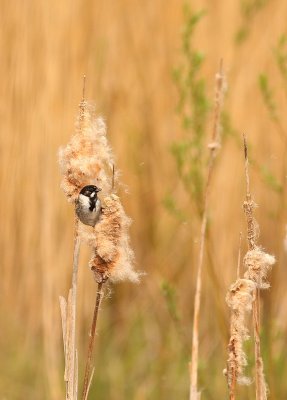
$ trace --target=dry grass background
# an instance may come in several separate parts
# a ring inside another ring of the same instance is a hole
[[[74,128],[74,122],[81,94],[82,74],[87,73],[87,97],[96,101],[98,111],[105,116],[111,141],[130,194],[124,197],[126,208],[133,219],[132,236],[139,268],[148,272],[140,286],[124,284],[112,288],[112,295],[104,301],[96,349],[96,374],[94,393],[101,399],[153,399],[188,398],[188,367],[195,274],[194,266],[198,249],[199,222],[188,209],[188,202],[178,181],[174,160],[169,151],[170,144],[182,134],[180,120],[176,114],[177,94],[170,72],[181,61],[180,34],[183,23],[182,2],[176,0],[143,2],[138,0],[98,1],[28,1],[2,1],[0,14],[1,82],[1,245],[0,314],[1,334],[0,399],[61,399],[64,395],[62,375],[63,363],[58,296],[66,293],[70,280],[73,237],[73,213],[59,188],[60,176],[57,160],[58,147],[67,142]],[[286,100],[272,51],[280,36],[286,32],[287,3],[283,1],[248,1],[257,5],[255,15],[245,23],[241,13],[241,2],[197,0],[191,3],[193,10],[205,9],[207,13],[196,30],[193,44],[207,55],[202,72],[208,85],[208,93],[213,97],[214,77],[220,56],[224,58],[229,84],[226,106],[236,130],[247,133],[253,157],[261,165],[265,164],[282,183],[282,169],[286,163],[284,147],[263,103],[258,86],[258,75],[263,71],[268,73],[277,97],[278,110],[283,126],[286,122]],[[244,229],[244,218],[241,206],[244,195],[243,154],[236,141],[229,136],[218,160],[212,194],[211,244],[214,269],[207,265],[204,279],[200,355],[200,382],[205,400],[227,397],[226,384],[222,373],[225,363],[228,327],[228,310],[224,300],[227,287],[235,279],[239,232]],[[265,318],[263,331],[266,372],[271,391],[271,399],[284,400],[287,396],[287,384],[283,377],[287,370],[283,344],[287,333],[286,314],[286,257],[283,246],[286,212],[277,215],[279,204],[287,204],[284,195],[273,192],[256,169],[251,169],[253,194],[260,207],[257,211],[263,245],[280,260],[272,272],[272,290],[264,295]],[[79,283],[80,357],[84,354],[87,334],[95,293],[95,286],[88,271],[86,254],[83,250]],[[187,209],[187,222],[178,221],[163,207],[163,200],[171,191],[181,208]],[[176,299],[176,310],[180,320],[171,317],[161,287],[163,281],[168,282]],[[239,46],[233,38],[243,23],[249,27],[249,35]],[[252,391],[245,389],[244,398],[252,398]]]

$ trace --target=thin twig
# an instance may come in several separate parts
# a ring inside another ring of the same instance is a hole
[[[208,204],[210,185],[215,158],[217,153],[216,151],[220,146],[220,114],[223,100],[224,82],[224,78],[222,61],[221,59],[219,70],[219,72],[216,77],[216,92],[215,99],[214,120],[212,134],[212,140],[209,146],[209,155],[207,175],[205,188],[203,213],[201,227],[200,244],[197,271],[196,286],[194,302],[193,333],[192,331],[192,347],[190,369],[190,400],[197,400],[199,397],[197,384],[198,382],[198,362],[199,340],[199,321],[201,297],[202,275],[202,270],[204,251],[206,233]]]
[[[89,391],[91,385],[95,370],[95,368],[93,368],[89,381],[87,389],[86,395],[84,400],[87,400],[88,395]]]
[[[90,379],[91,381],[90,375],[91,365],[94,346],[97,321],[100,303],[101,299],[103,282],[99,282],[98,285],[97,293],[92,323],[90,334],[90,338],[89,340],[87,357],[85,371],[84,382],[83,389],[82,400],[86,400],[88,395],[89,383]]]

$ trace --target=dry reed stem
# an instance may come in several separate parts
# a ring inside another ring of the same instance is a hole
[[[87,399],[89,392],[93,377],[94,376],[95,368],[93,368],[92,373],[91,373],[87,389],[86,395],[84,400],[88,400]]]
[[[235,400],[236,380],[237,376],[236,371],[236,369],[233,365],[231,368],[231,382],[229,390],[229,399],[231,400]],[[237,268],[237,281],[240,277],[240,273],[241,257],[242,237],[242,232],[240,232],[239,239],[238,255]],[[235,349],[234,342],[231,340],[229,344],[229,350],[234,356],[235,352]]]
[[[229,399],[231,400],[235,400],[236,381],[236,370],[233,366],[231,374],[232,376],[231,385],[229,391]],[[234,345],[229,350],[233,353],[235,352]]]
[[[62,331],[63,339],[64,355],[66,355],[66,343],[67,325],[67,304],[66,300],[63,296],[59,296],[60,309],[61,313]]]
[[[239,279],[240,275],[241,258],[241,254],[242,242],[242,232],[240,232],[239,241],[238,255],[237,270],[237,279]]]
[[[74,377],[75,375],[74,384],[74,399],[77,400],[78,398],[78,352],[76,348],[75,350],[75,372]]]
[[[256,395],[256,400],[263,400],[267,399],[267,388],[263,371],[263,361],[261,355],[260,330],[260,284],[261,280],[260,275],[260,269],[259,271],[259,283],[257,282],[255,297],[252,308],[255,349],[255,373]],[[244,207],[247,223],[247,231],[248,247],[249,251],[257,250],[257,241],[258,233],[256,229],[257,228],[255,220],[253,216],[253,210],[255,206],[250,193],[250,188],[248,152],[247,144],[245,135],[243,135],[245,164],[246,188],[246,199],[244,203]]]
[[[93,374],[91,375],[90,374],[92,359],[93,352],[95,340],[95,336],[98,316],[99,308],[102,295],[102,291],[103,281],[98,283],[97,293],[94,311],[93,316],[92,324],[90,333],[90,337],[88,347],[88,351],[87,355],[85,371],[84,380],[83,391],[82,396],[82,400],[86,400],[88,396],[88,392],[90,387]]]
[[[78,234],[78,224],[79,222],[77,217],[75,217],[75,228],[74,247],[73,262],[72,285],[72,320],[71,335],[72,333],[71,342],[71,348],[72,358],[71,362],[72,364],[73,386],[73,395],[75,400],[77,400],[76,394],[77,390],[76,384],[78,379],[76,374],[78,367],[76,364],[76,351],[77,353],[76,346],[76,313],[77,291],[78,269],[79,260],[80,244],[80,238]]]
[[[244,370],[247,363],[247,358],[245,353],[243,344],[249,337],[248,329],[246,326],[246,313],[251,311],[253,302],[255,297],[255,292],[256,284],[250,279],[242,279],[238,278],[230,287],[226,297],[226,301],[231,310],[230,331],[230,338],[228,346],[228,353],[227,368],[223,371],[226,376],[229,390],[229,399],[235,399],[235,390],[237,381],[242,384],[250,384],[250,379],[244,376]]]
[[[201,397],[198,391],[198,362],[199,340],[199,321],[201,297],[202,275],[202,270],[206,232],[208,203],[211,178],[213,169],[214,161],[217,153],[216,151],[220,146],[220,115],[223,101],[223,97],[225,86],[225,82],[223,70],[222,60],[220,61],[219,73],[216,74],[216,89],[215,100],[214,119],[211,142],[208,147],[210,151],[209,154],[207,176],[205,188],[203,213],[201,226],[200,243],[197,271],[196,286],[194,302],[194,311],[192,337],[192,345],[190,369],[190,400],[197,400]]]
[[[63,341],[64,345],[65,365],[64,380],[66,383],[66,400],[77,400],[78,384],[78,360],[76,346],[76,310],[77,288],[77,282],[78,268],[80,245],[80,239],[78,233],[78,221],[76,217],[75,222],[74,251],[73,256],[72,288],[69,290],[68,301],[67,301],[60,295],[60,305],[62,324]]]

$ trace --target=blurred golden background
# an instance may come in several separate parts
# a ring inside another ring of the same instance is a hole
[[[58,400],[64,397],[62,338],[58,297],[66,294],[70,285],[73,238],[73,209],[59,188],[60,174],[57,159],[58,148],[67,142],[72,134],[81,96],[83,74],[87,75],[87,98],[96,102],[98,112],[106,118],[109,136],[128,194],[122,193],[127,213],[133,218],[132,235],[138,269],[146,272],[139,287],[128,283],[110,287],[111,293],[102,303],[95,355],[95,374],[91,398],[104,399],[167,399],[188,398],[192,315],[200,220],[178,176],[175,160],[169,148],[184,135],[181,117],[176,111],[179,94],[172,76],[174,69],[185,63],[181,37],[185,24],[183,2],[178,0],[58,1],[28,0],[21,2],[4,0],[1,4],[0,44],[1,48],[1,235],[0,323],[1,333],[0,399]],[[263,295],[263,355],[271,399],[282,400],[287,398],[286,323],[286,242],[284,247],[286,216],[286,116],[287,68],[284,75],[284,35],[286,31],[287,3],[283,1],[254,0],[230,1],[195,0],[189,2],[192,12],[205,11],[205,15],[197,25],[192,36],[193,47],[206,56],[199,73],[206,85],[206,91],[211,104],[214,96],[214,77],[222,57],[229,84],[225,104],[224,142],[218,158],[212,186],[208,254],[204,265],[202,314],[200,330],[200,385],[203,399],[227,398],[226,383],[222,371],[226,363],[229,312],[225,303],[225,294],[236,273],[239,232],[246,233],[242,205],[245,190],[241,133],[246,131],[251,153],[251,190],[259,207],[256,214],[261,230],[261,242],[268,252],[273,253],[278,261],[272,272],[271,289]],[[80,365],[82,372],[96,288],[87,264],[88,249],[82,249],[78,299],[78,342]],[[243,398],[253,399],[253,387],[241,390]],[[207,141],[211,133],[212,112],[208,115]],[[253,354],[250,343],[251,368]]]

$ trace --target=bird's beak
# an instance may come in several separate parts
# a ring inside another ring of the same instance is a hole
[[[96,192],[100,192],[102,189],[101,188],[97,188],[96,191]]]

